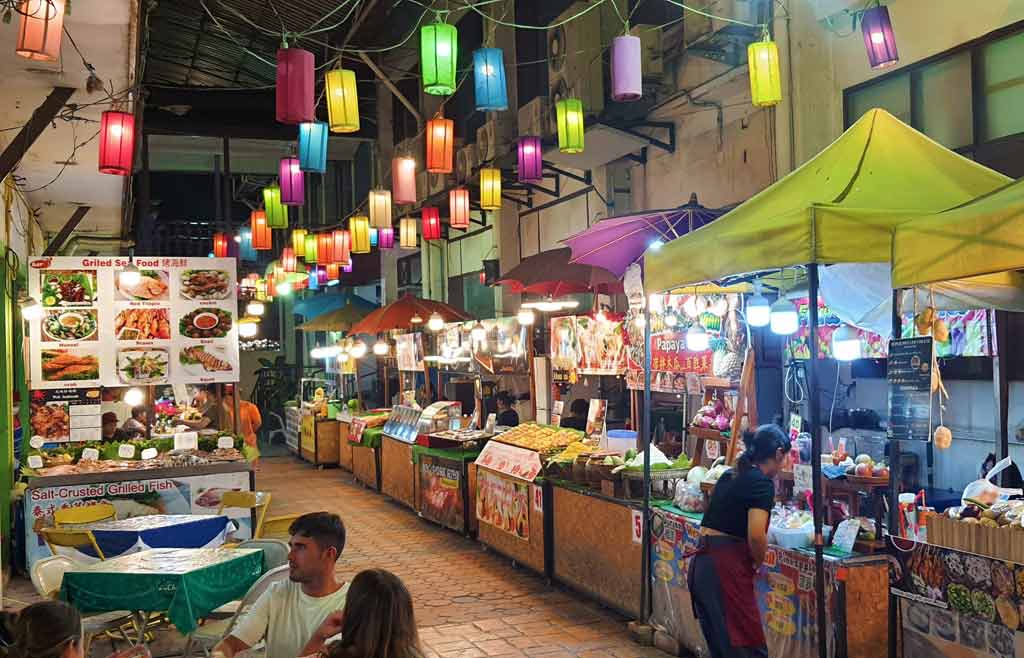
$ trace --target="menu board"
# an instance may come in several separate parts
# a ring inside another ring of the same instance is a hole
[[[61,389],[37,390],[31,393],[30,423],[32,428],[32,442],[51,443],[98,441],[101,437],[101,398],[99,389],[72,389]]]
[[[43,317],[30,323],[30,379],[32,389],[86,388],[157,384],[238,382],[238,350],[235,258],[136,258],[134,262],[141,272],[140,282],[131,286],[122,285],[118,275],[129,262],[126,257],[36,257],[29,261],[29,293],[42,303]]]
[[[890,341],[887,371],[889,406],[889,426],[888,435],[890,439],[928,441],[931,437],[931,393],[933,341],[931,337],[912,338]]]

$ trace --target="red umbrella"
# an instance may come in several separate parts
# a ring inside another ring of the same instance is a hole
[[[437,313],[447,322],[462,321],[473,319],[461,311],[444,303],[417,298],[410,294],[406,294],[394,302],[371,312],[350,328],[348,334],[378,334],[397,329],[410,329],[415,327],[412,318],[418,316],[424,324],[432,314]]]
[[[552,297],[568,294],[592,291],[609,293],[622,292],[622,284],[611,272],[599,267],[571,262],[571,249],[566,247],[541,252],[523,259],[519,264],[501,278],[498,283],[509,287],[513,293],[528,293]]]

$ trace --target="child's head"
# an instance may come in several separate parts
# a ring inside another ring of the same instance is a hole
[[[59,601],[45,601],[30,605],[20,611],[14,625],[14,650],[10,655],[20,658],[83,658],[82,620],[80,614],[74,607]]]
[[[342,627],[342,639],[331,653],[333,657],[384,658],[414,658],[421,655],[411,596],[401,580],[390,572],[379,569],[369,569],[361,572],[354,577],[347,594]]]

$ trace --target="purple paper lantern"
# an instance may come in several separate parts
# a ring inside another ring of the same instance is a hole
[[[518,139],[518,182],[523,183],[537,183],[543,179],[543,158],[541,138],[536,136],[525,136]]]
[[[349,261],[342,266],[342,271],[345,273],[351,273],[353,270],[353,263],[351,258]]]
[[[390,249],[394,248],[394,242],[395,240],[393,227],[387,227],[378,229],[378,247],[381,249]]]
[[[628,35],[613,38],[611,48],[611,69],[612,99],[619,102],[629,102],[639,100],[642,95],[642,56],[641,41],[639,37]]]
[[[281,203],[285,205],[292,205],[299,206],[304,204],[304,178],[299,159],[294,157],[288,157],[280,159],[279,176],[279,181],[281,192]]]
[[[897,63],[899,58],[894,34],[889,14],[888,8],[884,6],[875,6],[864,11],[861,17],[862,25],[862,32],[869,62],[871,69],[880,69]]]
[[[277,51],[276,103],[276,121],[287,124],[296,124],[315,121],[314,94],[314,57],[311,52],[296,48],[285,48]]]

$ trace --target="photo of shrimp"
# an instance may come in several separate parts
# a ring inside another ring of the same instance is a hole
[[[67,381],[90,380],[99,378],[99,359],[95,354],[77,350],[54,349],[41,351],[41,366],[43,379],[47,381]]]
[[[169,340],[171,336],[167,308],[126,308],[118,313],[115,320],[115,334],[118,340]]]
[[[121,283],[117,272],[115,272],[117,299],[151,301],[168,300],[169,296],[169,276],[167,271],[159,270],[140,270],[140,281],[132,286],[127,286]]]

